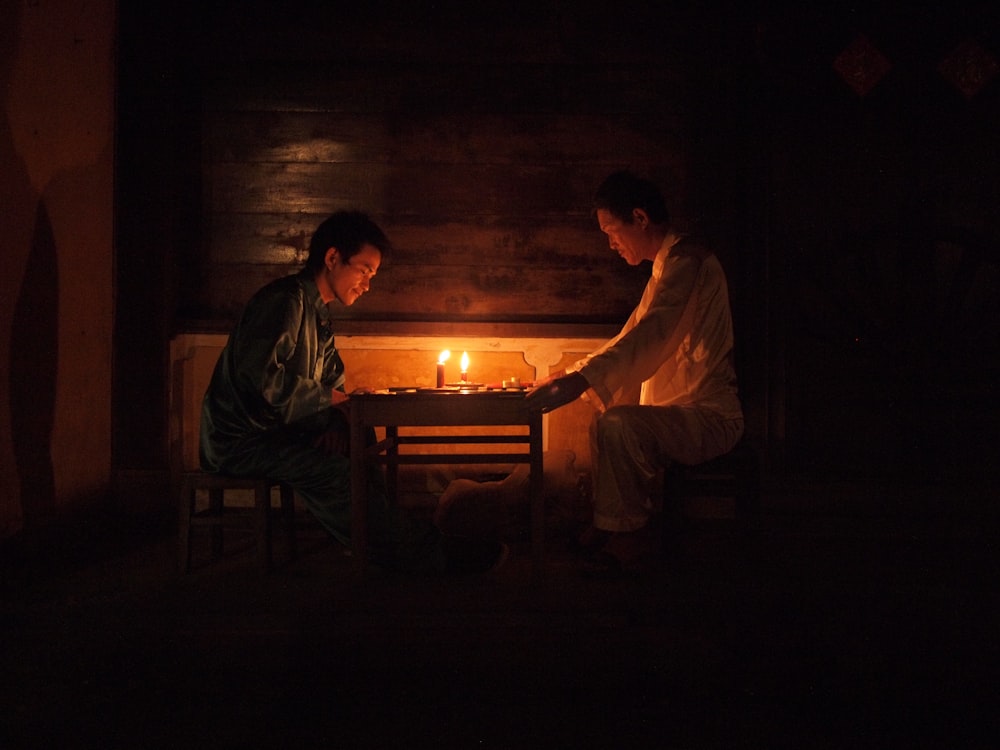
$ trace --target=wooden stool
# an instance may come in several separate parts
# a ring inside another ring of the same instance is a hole
[[[683,525],[682,505],[685,499],[713,497],[734,499],[736,520],[743,532],[751,532],[759,514],[760,508],[760,459],[757,451],[749,442],[740,442],[731,452],[697,465],[672,464],[664,473],[663,498],[662,540],[664,553],[668,553]]]
[[[271,488],[278,486],[280,494],[280,509],[286,531],[291,559],[296,557],[296,539],[294,521],[294,491],[286,484],[266,478],[236,477],[199,471],[189,471],[182,474],[179,510],[179,556],[180,570],[186,573],[190,570],[191,548],[191,532],[194,527],[210,527],[213,558],[219,558],[223,551],[223,528],[253,529],[256,540],[256,552],[261,573],[269,572],[272,565],[271,542]],[[234,508],[225,506],[225,493],[231,490],[253,491],[254,503],[253,508]],[[208,509],[196,511],[196,494],[198,490],[207,490],[209,498]]]

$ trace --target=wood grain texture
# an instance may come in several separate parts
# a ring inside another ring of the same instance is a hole
[[[213,321],[230,324],[257,287],[301,268],[313,229],[334,210],[357,208],[368,212],[388,234],[395,248],[366,296],[351,308],[334,310],[344,320],[621,324],[639,298],[649,269],[628,267],[608,246],[591,213],[592,191],[609,172],[628,166],[659,180],[671,206],[683,206],[688,186],[688,134],[679,69],[641,57],[582,61],[562,54],[523,54],[503,63],[483,55],[463,65],[457,48],[452,59],[428,53],[423,43],[411,38],[393,54],[377,45],[364,63],[346,58],[311,64],[282,53],[269,60],[212,61],[199,81],[203,109],[199,183],[202,206],[201,242],[178,251],[178,326],[192,329]]]

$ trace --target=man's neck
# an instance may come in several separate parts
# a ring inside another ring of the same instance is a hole
[[[648,230],[649,243],[644,258],[645,260],[654,261],[663,245],[664,241],[671,233],[666,225],[651,225]]]
[[[313,275],[313,279],[316,285],[321,298],[324,303],[328,304],[336,299],[336,295],[330,284],[326,274],[321,270]]]

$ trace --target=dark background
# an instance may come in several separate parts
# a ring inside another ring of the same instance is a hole
[[[5,747],[296,747],[424,745],[439,747],[992,747],[997,728],[997,253],[998,11],[996,2],[900,8],[882,2],[793,10],[764,3],[616,4],[588,11],[573,3],[311,3],[154,3],[29,3],[0,5],[0,77],[13,82],[14,106],[0,113],[3,246],[13,249],[0,289],[17,298],[6,394],[11,400],[10,488],[2,519],[31,531],[2,545],[0,586],[0,742]],[[199,537],[197,570],[178,576],[174,501],[168,501],[167,401],[171,337],[185,331],[222,331],[260,280],[295,269],[316,219],[340,206],[363,205],[394,237],[400,251],[338,331],[506,335],[595,333],[620,323],[643,279],[617,262],[586,212],[592,189],[607,172],[628,165],[660,180],[679,223],[708,237],[728,269],[738,332],[741,387],[753,436],[767,448],[764,512],[749,537],[730,534],[722,513],[695,502],[678,546],[664,545],[645,574],[607,580],[582,577],[559,538],[546,545],[546,576],[538,582],[517,547],[498,576],[463,580],[351,575],[350,560],[304,517],[297,563],[277,539],[279,571],[254,577],[250,545],[228,535],[225,559],[212,561],[207,535]],[[122,502],[103,513],[84,513],[83,494],[103,493],[108,430],[107,194],[106,119],[69,117],[108,106],[105,24],[118,24],[113,482]],[[45,517],[59,508],[79,512],[40,534]],[[66,65],[88,67],[74,91]],[[66,98],[39,108],[31,94]],[[141,511],[168,510],[162,524]]]

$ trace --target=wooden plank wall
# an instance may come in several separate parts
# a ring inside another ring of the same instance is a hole
[[[631,167],[660,180],[677,217],[683,219],[687,185],[688,130],[682,68],[666,59],[661,44],[616,49],[595,37],[593,49],[573,52],[586,38],[553,24],[538,25],[532,17],[504,16],[502,29],[461,14],[442,26],[424,18],[415,29],[358,26],[324,32],[322,44],[282,50],[280,29],[266,38],[244,33],[238,61],[216,51],[198,66],[202,130],[200,168],[203,213],[199,244],[179,251],[178,328],[227,328],[252,292],[268,280],[295,271],[304,260],[312,230],[330,212],[344,208],[365,209],[385,228],[396,253],[373,284],[373,292],[338,315],[350,320],[498,323],[621,323],[640,296],[649,269],[629,268],[608,246],[589,211],[592,193],[603,177],[615,169]]]

